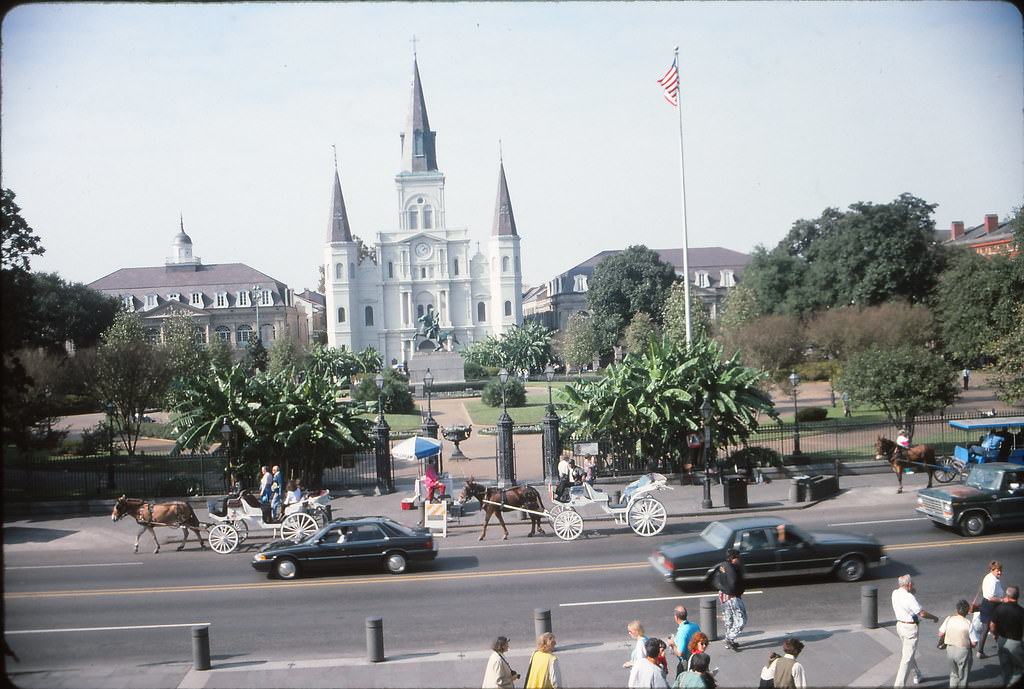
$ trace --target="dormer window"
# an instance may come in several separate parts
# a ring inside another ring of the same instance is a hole
[[[200,308],[204,306],[203,295],[201,292],[193,292],[190,296],[190,304],[193,306],[200,307]]]
[[[262,306],[269,306],[273,303],[271,291],[266,289],[259,292],[259,304]]]
[[[574,282],[573,291],[578,293],[587,292],[588,290],[588,280],[586,274],[578,274],[574,276]]]
[[[145,301],[145,308],[148,309],[155,308],[158,304],[158,295],[154,294],[147,294]]]
[[[710,287],[710,280],[709,275],[707,271],[697,271],[695,281],[696,286],[704,288]]]
[[[248,290],[242,290],[237,293],[236,305],[240,307],[246,307],[251,306],[250,295]]]
[[[180,301],[180,293],[170,293],[167,298],[168,298],[168,301]]]
[[[734,287],[736,283],[734,271],[730,269],[725,269],[720,271],[721,282],[722,287]]]
[[[226,308],[228,305],[228,296],[226,292],[221,291],[216,293],[215,298],[215,303],[217,308]]]
[[[121,295],[122,308],[126,311],[131,312],[135,310],[134,299],[132,295]]]

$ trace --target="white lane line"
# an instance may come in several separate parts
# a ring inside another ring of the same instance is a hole
[[[484,549],[486,548],[493,549],[497,547],[503,548],[526,547],[532,547],[546,545],[560,545],[566,542],[559,539],[555,541],[544,541],[528,543],[501,543],[493,542],[486,544],[459,546],[445,546],[444,551],[475,549]]]
[[[883,520],[836,523],[827,524],[830,526],[843,526],[866,525],[885,523],[903,522],[912,521],[928,521],[930,518],[922,517],[920,518],[907,518]]]
[[[710,593],[701,595],[673,596],[614,600],[596,601],[569,603],[560,603],[558,607],[567,607],[599,605],[645,602],[653,602],[669,600],[697,599],[710,597],[719,595],[716,593]],[[756,595],[764,592],[760,590],[754,591],[746,591],[743,595]]]
[[[166,624],[154,625],[122,626],[83,628],[61,628],[30,630],[5,630],[4,635],[23,634],[75,632],[110,631],[148,629],[158,629],[182,627],[209,626],[212,622],[196,622],[194,623]]]
[[[120,566],[130,566],[143,565],[143,562],[122,562],[120,563],[104,563],[82,564],[41,565],[31,566],[7,566],[3,568],[6,570],[40,569],[43,568],[58,568],[81,567],[97,567]]]

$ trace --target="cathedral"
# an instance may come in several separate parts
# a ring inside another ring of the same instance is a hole
[[[401,169],[395,177],[398,201],[397,226],[378,231],[375,243],[364,243],[351,229],[336,164],[329,229],[325,249],[325,283],[328,345],[357,352],[371,345],[381,354],[385,364],[407,363],[417,350],[434,350],[438,343],[417,336],[424,321],[433,321],[446,336],[448,349],[458,349],[492,335],[499,335],[522,321],[522,284],[519,240],[503,165],[499,160],[497,195],[493,224],[485,249],[471,239],[468,229],[447,226],[445,203],[445,177],[437,166],[436,133],[430,129],[418,64],[414,59],[408,122],[401,136]]]

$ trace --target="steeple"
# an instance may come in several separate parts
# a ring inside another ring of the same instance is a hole
[[[328,237],[329,242],[353,242],[338,172],[336,154],[335,156],[335,173],[331,214]]]
[[[518,236],[503,165],[503,160],[500,165],[498,191],[492,232],[492,236]]]
[[[401,134],[402,148],[402,171],[406,173],[425,172],[434,172],[438,170],[436,158],[435,139],[436,133],[430,130],[417,61],[414,56],[414,70],[410,109],[405,132]]]

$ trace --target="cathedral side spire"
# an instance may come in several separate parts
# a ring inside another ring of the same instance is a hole
[[[417,60],[414,56],[414,70],[410,108],[405,132],[401,135],[402,147],[402,172],[434,172],[438,171],[436,156],[435,141],[436,133],[430,130]]]
[[[503,160],[499,166],[499,181],[492,236],[518,236],[504,169]]]
[[[331,214],[328,237],[329,242],[353,242],[341,186],[336,157],[335,158],[335,170]]]

